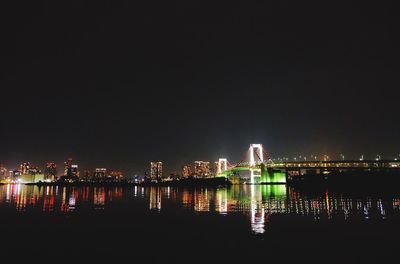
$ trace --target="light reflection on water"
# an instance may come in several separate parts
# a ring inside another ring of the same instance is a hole
[[[366,220],[371,219],[384,219],[396,215],[400,215],[400,198],[385,198],[385,199],[365,197],[361,198],[351,198],[340,195],[332,195],[328,193],[311,198],[305,196],[283,185],[262,185],[233,186],[225,188],[200,188],[144,187],[137,186],[129,187],[67,187],[49,186],[43,187],[19,185],[2,185],[0,189],[0,212],[6,208],[10,208],[16,211],[23,211],[34,210],[46,212],[79,212],[79,210],[107,210],[117,203],[122,203],[132,201],[138,201],[149,210],[159,212],[171,209],[171,205],[175,208],[194,212],[200,214],[207,213],[224,215],[235,214],[242,214],[248,219],[252,232],[256,234],[264,233],[268,228],[268,221],[272,215],[302,216],[311,218],[317,221],[324,219],[328,220],[337,219],[345,220],[350,219]],[[129,204],[129,208],[140,205]]]

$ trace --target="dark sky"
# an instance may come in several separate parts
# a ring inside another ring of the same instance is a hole
[[[228,1],[50,1],[2,2],[1,11],[2,25],[0,75],[1,99],[0,162],[11,167],[22,161],[31,161],[40,165],[50,160],[61,163],[66,157],[73,157],[84,168],[103,166],[128,173],[143,172],[150,160],[163,160],[168,172],[194,160],[214,160],[223,155],[233,162],[240,160],[250,143],[262,143],[274,157],[317,154],[344,155],[357,158],[361,153],[374,157],[378,152],[387,158],[400,154],[399,85],[399,43],[395,7],[381,1],[370,4],[365,1]]]

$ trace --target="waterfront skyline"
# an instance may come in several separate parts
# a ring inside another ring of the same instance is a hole
[[[64,1],[23,1],[4,1],[1,6],[0,100],[0,224],[3,228],[0,249],[17,262],[124,263],[128,260],[147,263],[259,263],[263,262],[306,263],[318,262],[347,263],[389,263],[396,259],[400,229],[400,141],[399,102],[400,98],[398,16],[395,1],[323,1],[317,0],[251,1],[144,1],[112,0]]]
[[[178,175],[186,178],[191,175],[196,175],[202,177],[208,177],[215,176],[217,171],[220,172],[219,166],[226,168],[220,171],[227,170],[228,164],[232,167],[244,163],[252,164],[251,160],[258,161],[261,159],[265,162],[279,163],[284,162],[308,162],[312,163],[315,161],[321,162],[336,161],[365,161],[380,161],[384,160],[389,161],[396,162],[400,161],[400,154],[391,156],[379,154],[370,157],[362,154],[357,157],[351,157],[347,156],[342,153],[334,155],[321,154],[317,155],[297,155],[293,157],[284,156],[278,157],[271,157],[269,153],[263,150],[263,144],[251,144],[249,150],[245,151],[240,160],[230,160],[225,156],[216,160],[206,159],[202,161],[190,161],[186,163],[181,163],[175,167],[169,166],[163,161],[149,161],[143,166],[143,170],[131,167],[123,173],[119,171],[115,166],[111,166],[110,173],[124,174],[126,179],[130,179],[135,176],[142,177],[146,176],[152,179],[165,178]],[[44,163],[35,163],[30,161],[21,161],[14,164],[7,164],[0,162],[0,169],[3,176],[13,171],[23,174],[30,174],[26,170],[35,170],[37,174],[51,175],[52,177],[69,176],[79,176],[79,178],[88,178],[87,174],[91,174],[89,178],[96,178],[96,172],[102,172],[105,176],[107,169],[100,165],[96,167],[82,166],[80,161],[69,158],[61,162],[47,161]],[[251,157],[251,150],[253,145],[262,146],[258,155],[256,150]],[[164,171],[163,166],[167,165],[168,171]],[[264,156],[260,157],[262,152]]]
[[[168,171],[193,160],[215,160],[222,156],[237,161],[249,142],[262,142],[275,157],[342,153],[353,158],[363,154],[370,157],[383,153],[390,158],[398,155],[400,124],[398,120],[398,52],[392,23],[395,16],[390,5],[346,5],[322,3],[260,3],[256,7],[250,3],[213,4],[211,9],[206,4],[180,3],[174,6],[126,2],[110,4],[99,1],[92,5],[75,6],[59,3],[17,5],[8,2],[6,19],[10,25],[4,33],[0,77],[1,97],[0,161],[6,165],[28,160],[40,165],[52,159],[59,164],[68,156],[80,161],[82,167],[116,167],[128,172],[133,167],[142,172],[150,160],[163,160]]]

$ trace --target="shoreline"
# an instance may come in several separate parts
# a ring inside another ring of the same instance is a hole
[[[133,186],[139,186],[143,187],[152,186],[169,187],[167,186],[176,187],[211,187],[228,186],[233,185],[228,179],[224,178],[196,179],[187,179],[165,182],[159,182],[161,183],[153,182],[145,182],[141,183],[129,182],[90,182],[86,181],[78,182],[52,182],[48,183],[46,182],[30,183],[26,183],[23,185],[32,186],[40,186],[38,187],[45,186],[100,186],[104,187]]]

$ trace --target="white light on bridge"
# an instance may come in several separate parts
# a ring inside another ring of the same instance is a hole
[[[221,172],[227,171],[228,167],[227,169],[227,159],[225,158],[220,158],[218,162],[218,174],[223,173]]]
[[[257,153],[259,160],[260,158],[260,163],[262,163],[264,162],[263,151],[263,146],[260,144],[251,144],[250,147],[250,166],[255,166],[256,164],[255,158],[254,155],[254,151],[256,151],[256,155]]]

